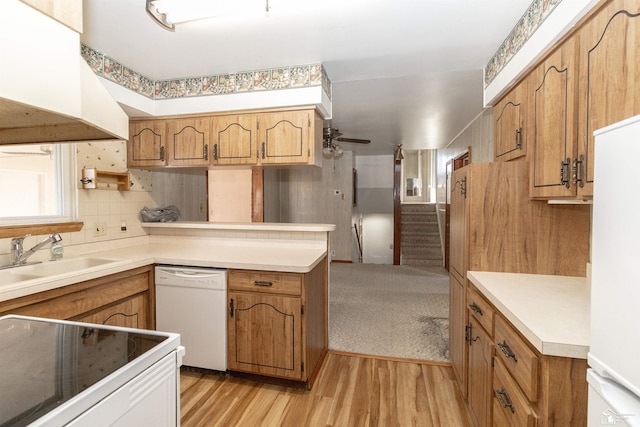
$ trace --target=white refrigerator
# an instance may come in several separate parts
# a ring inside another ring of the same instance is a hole
[[[595,158],[592,236],[591,326],[591,336],[587,377],[589,385],[588,408],[588,423],[589,427],[613,425],[640,426],[640,270],[640,190],[640,116],[636,116],[595,132]]]

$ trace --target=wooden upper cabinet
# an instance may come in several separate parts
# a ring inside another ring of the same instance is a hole
[[[505,161],[515,159],[526,155],[525,117],[529,114],[528,109],[528,97],[527,78],[515,87],[496,104],[494,108],[495,130],[495,151],[494,156],[496,161]]]
[[[228,116],[218,116],[212,118],[212,152],[211,165],[255,165],[258,161],[258,139],[257,116],[253,115],[230,115]]]
[[[127,146],[128,167],[158,167],[167,165],[166,144],[167,131],[165,122],[157,120],[151,120],[147,121],[132,121],[130,124],[130,137]]]
[[[640,114],[640,4],[634,0],[616,0],[608,3],[589,20],[579,31],[580,41],[580,51],[579,58],[581,70],[579,88],[579,118],[577,172],[578,196],[591,197],[593,193],[594,171],[594,131],[627,118]]]
[[[531,112],[527,117],[527,140],[530,144],[529,153],[531,163],[530,174],[530,197],[535,198],[551,198],[574,197],[576,193],[576,186],[573,181],[573,161],[576,155],[577,131],[576,117],[577,113],[577,60],[576,37],[566,42],[543,61],[529,76],[530,94],[532,98]]]
[[[312,157],[313,141],[313,110],[292,111],[258,114],[260,164],[307,164]]]
[[[210,118],[195,118],[189,119],[168,120],[168,133],[169,155],[168,164],[171,166],[208,166],[209,162],[209,155],[210,125],[211,121]]]
[[[128,166],[132,168],[174,167],[187,167],[274,165],[312,165],[321,166],[322,152],[322,117],[312,108],[307,107],[296,110],[272,111],[251,111],[186,117],[160,118],[145,120],[134,119],[130,123],[130,138],[128,146]]]

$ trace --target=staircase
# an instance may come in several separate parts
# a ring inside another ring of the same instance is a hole
[[[402,204],[401,209],[401,264],[419,267],[425,267],[442,266],[443,262],[442,251],[436,212],[435,204]]]

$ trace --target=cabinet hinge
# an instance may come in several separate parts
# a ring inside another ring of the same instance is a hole
[[[304,305],[301,305],[301,314],[304,314]]]

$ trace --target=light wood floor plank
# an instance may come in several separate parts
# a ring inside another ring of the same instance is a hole
[[[183,371],[181,375],[181,421],[183,427],[235,426],[268,427],[391,427],[395,426],[436,427],[466,427],[470,425],[463,401],[455,385],[451,368],[440,364],[434,365],[329,352],[312,391],[262,383],[220,374],[206,375],[197,372]]]

